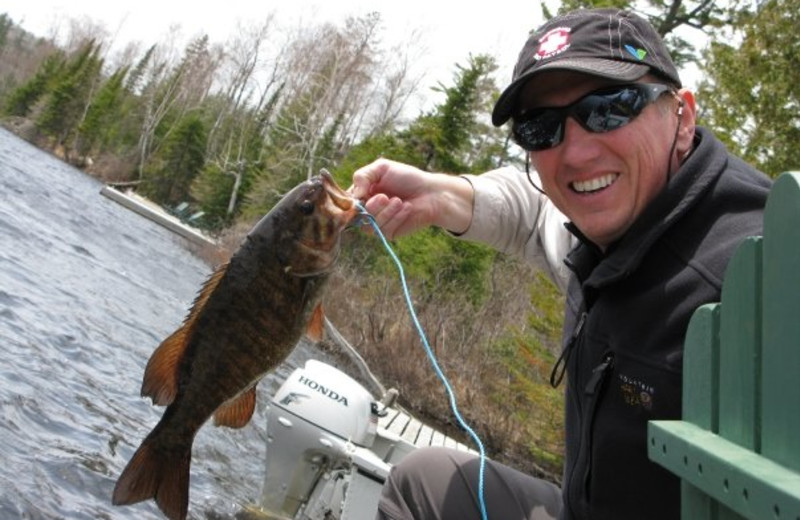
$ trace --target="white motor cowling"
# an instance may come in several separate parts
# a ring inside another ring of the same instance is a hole
[[[335,368],[315,360],[308,360],[304,367],[295,369],[273,397],[267,415],[267,443],[265,477],[261,500],[261,507],[274,518],[296,518],[299,512],[302,518],[317,518],[306,506],[309,498],[321,490],[320,482],[332,482],[331,473],[352,466],[354,457],[360,458],[374,442],[378,424],[377,405],[370,393],[354,380]],[[332,488],[337,493],[341,492],[338,485]],[[323,512],[318,517],[329,517]],[[389,471],[380,467],[381,472]]]
[[[369,447],[374,440],[377,428],[377,418],[372,412],[373,396],[356,381],[336,368],[315,360],[308,360],[303,368],[297,368],[280,388],[273,399],[273,403],[294,415],[301,417],[326,431],[360,446]]]

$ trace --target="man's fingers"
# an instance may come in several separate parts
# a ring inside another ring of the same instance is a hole
[[[411,211],[411,203],[406,203],[396,197],[390,198],[383,194],[378,194],[371,198],[366,202],[365,207],[372,216],[383,234],[389,239],[394,238],[399,230],[401,231],[409,216]]]
[[[383,159],[379,159],[367,165],[360,168],[353,173],[353,184],[346,190],[356,198],[363,200],[368,198],[371,194],[371,189],[374,184],[378,183],[389,167],[389,162]]]
[[[388,198],[384,195],[379,195],[370,199],[366,204],[367,209],[375,218],[380,227],[383,228],[385,224],[389,222],[403,206],[403,201],[396,197]]]

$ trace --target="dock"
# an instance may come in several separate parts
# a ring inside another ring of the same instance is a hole
[[[130,190],[123,192],[107,185],[102,188],[100,193],[106,197],[139,214],[198,245],[216,245],[213,239],[204,234],[199,230],[185,224],[181,220],[167,212],[161,207],[149,200],[136,194]]]

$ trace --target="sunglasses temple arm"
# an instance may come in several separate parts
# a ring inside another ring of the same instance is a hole
[[[543,195],[547,196],[543,189],[538,187],[533,181],[530,172],[530,154],[526,151],[525,169],[527,178],[532,187]]]

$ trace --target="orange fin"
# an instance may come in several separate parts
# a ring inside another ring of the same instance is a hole
[[[168,405],[172,403],[178,391],[178,369],[187,345],[188,328],[185,324],[162,342],[149,359],[145,371],[141,391],[142,397],[150,397],[155,405]]]
[[[214,426],[226,426],[232,428],[242,428],[249,422],[255,410],[256,396],[256,387],[255,385],[233,398],[223,403],[214,413]]]
[[[312,315],[307,328],[306,335],[312,342],[318,343],[322,341],[323,337],[325,318],[321,303],[318,303],[312,313]]]
[[[140,394],[144,397],[150,397],[155,405],[170,405],[174,400],[178,391],[178,371],[189,343],[196,320],[225,273],[228,264],[224,264],[211,275],[196,298],[190,311],[182,326],[161,343],[151,356],[146,367]]]
[[[162,452],[156,451],[154,440],[147,438],[133,456],[116,483],[111,501],[115,505],[127,505],[153,498],[167,517],[172,520],[185,520],[188,510],[190,465],[191,459],[191,443],[186,451],[172,450]]]

